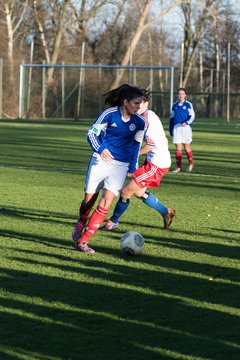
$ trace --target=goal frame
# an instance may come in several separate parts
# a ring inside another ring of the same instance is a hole
[[[176,67],[174,66],[155,66],[133,65],[129,66],[111,65],[80,65],[74,64],[76,65],[67,64],[61,63],[63,64],[20,64],[20,68],[19,91],[19,119],[23,119],[24,109],[25,87],[26,86],[25,81],[26,83],[25,74],[25,69],[29,69],[31,74],[33,68],[40,68],[44,71],[48,68],[56,68],[65,69],[69,68],[74,69],[79,69],[81,73],[81,71],[85,69],[114,69],[118,70],[125,69],[131,70],[132,69],[163,70],[162,69],[166,70],[170,70],[170,95],[169,93],[170,101],[170,112],[173,103],[174,89],[174,74]],[[28,85],[28,91],[32,79],[29,78]]]

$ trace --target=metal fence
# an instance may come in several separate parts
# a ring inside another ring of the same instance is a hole
[[[63,63],[58,65],[34,64],[20,64],[15,76],[19,80],[19,90],[15,81],[15,97],[10,95],[7,66],[0,58],[0,118],[20,117],[29,119],[39,118],[65,118],[73,119],[94,118],[104,108],[104,99],[102,95],[110,89],[121,71],[125,71],[120,83],[128,83],[147,88],[151,91],[151,108],[161,117],[169,117],[170,109],[172,102],[177,100],[177,91],[179,76],[178,68],[170,66],[131,66],[89,65],[67,65]],[[188,95],[188,100],[192,102],[198,117],[226,117],[228,104],[231,118],[240,118],[240,93],[226,93],[225,76],[222,76],[222,82],[220,92],[216,93],[213,84],[213,69],[207,69],[204,73],[204,91],[200,91],[198,70],[194,69],[191,74],[187,87]],[[54,72],[51,83],[49,83],[49,70],[54,68]]]
[[[164,103],[168,113],[173,100],[174,88],[176,85],[176,68],[169,66],[120,66],[98,65],[70,65],[60,64],[56,65],[34,64],[20,64],[20,71],[19,100],[19,118],[73,118],[78,119],[83,117],[88,118],[95,117],[98,112],[103,108],[104,104],[103,94],[110,90],[122,71],[121,83],[129,83],[140,87],[149,89],[152,94],[164,92]],[[158,97],[152,96],[152,108],[157,108]],[[54,69],[53,81],[49,81],[49,69]]]

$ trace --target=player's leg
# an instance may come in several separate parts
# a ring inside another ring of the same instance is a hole
[[[119,221],[121,217],[127,209],[130,203],[130,198],[133,193],[138,198],[142,200],[144,204],[155,210],[161,214],[163,218],[164,224],[164,229],[169,229],[173,218],[175,215],[175,210],[168,208],[156,198],[156,196],[148,191],[146,191],[146,188],[140,188],[133,180],[130,184],[129,188],[123,189],[120,197],[114,209],[113,214],[102,229],[109,231],[116,229],[118,226]],[[135,190],[134,193],[133,189]],[[132,191],[129,190],[132,189]]]
[[[157,199],[155,195],[146,190],[146,187],[157,188],[160,184],[162,179],[168,172],[170,168],[160,168],[149,162],[146,162],[143,166],[134,173],[134,180],[138,185],[142,189],[135,193],[136,196],[142,199],[143,203],[155,210],[162,215],[164,223],[164,229],[169,229],[172,219],[175,214],[175,210],[169,209],[161,202]]]
[[[175,173],[181,172],[182,168],[182,151],[183,137],[184,129],[181,124],[178,124],[174,126],[173,133],[172,143],[175,144],[176,151],[175,149],[176,166],[175,170],[172,171]]]
[[[87,222],[87,219],[91,211],[91,210],[95,203],[97,199],[99,193],[98,192],[94,194],[90,194],[86,193],[85,196],[84,200],[81,203],[79,210],[79,218],[73,229],[72,234],[72,238],[74,241],[78,241],[80,238],[82,234],[83,229],[84,229]]]
[[[162,203],[158,200],[156,196],[148,191],[144,191],[144,192],[142,195],[141,192],[138,194],[136,194],[137,197],[142,200],[144,204],[150,207],[160,213],[163,217],[167,215],[168,213],[168,208]]]
[[[144,193],[145,189],[141,189],[133,180],[129,183],[122,189],[120,197],[117,202],[113,212],[113,215],[111,217],[102,228],[102,230],[109,231],[116,229],[118,227],[119,221],[121,217],[125,212],[128,208],[130,204],[130,199],[133,194],[135,195],[135,194],[139,192]]]
[[[187,171],[190,172],[193,170],[194,162],[193,157],[193,153],[191,149],[190,143],[186,143],[185,145],[184,143],[184,148],[188,159],[189,165]]]
[[[181,143],[177,143],[176,145],[175,143],[176,149],[175,155],[176,161],[176,166],[175,170],[172,171],[175,173],[181,172],[182,168],[182,145]]]
[[[87,244],[89,240],[96,232],[97,231],[107,215],[109,209],[116,196],[114,193],[108,190],[104,189],[98,205],[96,209],[90,218],[85,231],[84,232],[81,238],[76,244],[76,249],[82,251],[89,253],[94,253],[95,251],[93,249],[89,248]]]
[[[100,156],[92,156],[90,160],[86,176],[84,191],[85,191],[85,197],[80,206],[79,213],[79,218],[73,229],[72,234],[72,238],[74,241],[78,241],[82,234],[82,232],[85,227],[87,220],[92,208],[96,201],[100,190],[103,186],[105,166],[103,161]]]
[[[154,210],[155,210],[161,214],[163,218],[164,224],[164,229],[169,229],[169,228],[171,224],[172,220],[176,213],[174,209],[167,208],[162,202],[160,202],[156,196],[148,191],[144,191],[144,193],[140,192],[135,195],[142,200],[144,204],[145,204]]]
[[[113,230],[118,227],[119,219],[127,209],[129,205],[131,196],[134,194],[137,197],[143,200],[146,205],[157,211],[162,215],[164,222],[164,228],[169,229],[172,219],[175,214],[175,210],[169,209],[164,205],[151,193],[146,191],[147,187],[144,187],[144,184],[148,184],[152,187],[158,187],[160,183],[163,176],[168,172],[169,168],[163,169],[159,168],[152,164],[146,161],[139,169],[134,172],[134,179],[127,185],[123,188],[121,192],[121,196],[116,205],[112,216],[105,225],[102,229],[105,230]]]
[[[87,227],[81,238],[78,242],[76,248],[77,250],[81,250],[85,252],[94,252],[93,249],[88,248],[87,244],[89,239],[94,235],[101,225],[106,217],[110,207],[115,198],[119,195],[121,189],[122,189],[126,176],[128,168],[128,164],[124,163],[116,165],[109,163],[105,163],[105,170],[101,168],[100,172],[104,174],[104,179],[103,192],[98,205],[96,209],[93,213],[87,225]]]
[[[130,199],[133,194],[135,194],[135,192],[139,191],[140,188],[133,180],[125,186],[123,188],[120,196],[113,211],[113,215],[111,217],[107,222],[102,228],[102,230],[108,231],[116,229],[118,226],[119,220],[124,213],[126,211],[130,204]]]

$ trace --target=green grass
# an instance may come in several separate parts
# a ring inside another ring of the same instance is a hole
[[[162,231],[162,221],[158,215],[134,198],[129,209],[123,216],[120,228],[114,233],[97,232],[90,243],[97,252],[94,256],[74,251],[71,239],[71,231],[77,217],[79,204],[84,194],[83,188],[90,151],[85,138],[89,122],[53,121],[0,121],[0,190],[1,196],[0,211],[1,281],[0,304],[0,359],[92,359],[116,360],[141,359],[185,359],[190,360],[209,359],[224,360],[239,359],[240,347],[239,335],[240,325],[240,267],[239,262],[240,246],[239,241],[240,227],[239,204],[240,197],[239,122],[233,120],[228,127],[222,119],[214,120],[208,119],[195,121],[193,149],[196,163],[193,173],[167,174],[159,189],[152,190],[167,206],[175,208],[177,213],[170,231]],[[145,238],[144,254],[131,258],[122,257],[119,248],[119,239],[128,229],[140,232]],[[174,167],[174,146],[170,143]],[[187,167],[186,157],[183,165]]]

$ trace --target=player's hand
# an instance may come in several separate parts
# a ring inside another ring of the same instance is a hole
[[[104,149],[100,155],[103,160],[107,162],[111,162],[114,158],[111,153],[108,149]]]
[[[133,175],[133,173],[129,173],[128,171],[127,176],[128,177],[132,177]]]
[[[185,122],[183,122],[182,125],[182,127],[186,127],[188,124]]]

